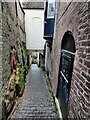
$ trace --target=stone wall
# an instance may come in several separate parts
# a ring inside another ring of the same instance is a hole
[[[2,86],[2,30],[0,29],[0,120],[2,116],[2,90],[1,92]],[[0,5],[0,28],[3,28],[2,27],[2,17],[1,6],[1,2]]]
[[[31,2],[33,1],[23,2],[23,8],[26,9],[44,9],[44,1],[43,0],[41,1],[37,1],[37,2],[35,1]]]
[[[76,50],[75,57],[73,72],[73,74],[71,82],[71,88],[69,102],[69,117],[85,118],[89,118],[90,108],[90,103],[89,105],[90,97],[90,46],[90,33],[89,35],[90,27],[90,23],[89,25],[90,19],[90,7],[89,9],[90,2],[82,3],[84,2],[79,2],[65,3],[57,2],[57,10],[56,17],[57,15],[56,24],[56,37],[54,41],[53,39],[53,47],[52,54],[54,55],[53,60],[53,68],[52,79],[52,83],[54,91],[55,94],[57,90],[58,80],[58,75],[60,59],[61,48],[62,38],[66,31],[71,31],[73,34],[73,38],[74,36]]]
[[[0,98],[0,101],[2,101],[5,95],[7,88],[8,83],[11,73],[11,69],[10,56],[11,46],[15,46],[17,48],[19,47],[17,43],[17,40],[20,44],[21,40],[25,42],[25,27],[24,12],[20,11],[18,11],[19,16],[18,17],[16,13],[18,9],[22,9],[21,8],[20,4],[18,2],[18,0],[16,5],[14,0],[13,2],[0,2],[0,89],[2,85],[2,98]],[[21,32],[21,34],[19,30],[20,26],[23,28]],[[20,20],[22,20],[23,21],[21,25]],[[17,4],[19,4],[18,7]]]
[[[10,75],[11,71],[10,60],[10,46],[15,44],[16,39],[15,34],[15,21],[14,23],[15,19],[15,15],[17,14],[13,14],[13,16],[11,11],[15,12],[14,11],[16,10],[12,7],[14,7],[14,2],[10,3],[2,3],[2,39],[3,43],[2,56],[2,69],[3,67],[2,80],[3,83],[2,86],[3,87],[2,90],[5,95],[6,88],[7,90],[7,85]]]
[[[25,19],[25,14],[23,8],[21,6],[20,2],[18,2],[18,0],[16,0],[17,2],[17,9],[18,23],[19,27],[20,39],[21,41],[25,42],[25,20],[24,17]]]

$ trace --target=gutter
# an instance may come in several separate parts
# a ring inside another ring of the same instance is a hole
[[[63,119],[62,116],[62,114],[60,108],[59,102],[57,98],[55,96],[55,104],[57,108],[59,116],[59,118]]]

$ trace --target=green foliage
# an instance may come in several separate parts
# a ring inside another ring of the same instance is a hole
[[[8,116],[13,107],[14,103],[14,98],[9,96],[10,95],[6,95],[6,98],[3,102],[4,112],[3,110],[4,113],[2,114],[6,115],[6,118]],[[3,115],[3,117],[4,117],[4,116]]]
[[[36,52],[33,52],[32,55],[32,64],[36,64],[37,62],[37,58],[38,56]]]
[[[26,65],[24,67],[25,69],[26,75],[28,71],[28,66]]]
[[[32,58],[37,59],[37,56],[35,55],[32,56],[34,57]]]
[[[19,69],[19,80],[17,85],[16,83],[16,96],[22,96],[25,86],[25,78],[26,74],[25,71],[26,73],[25,68],[23,65],[22,68]]]
[[[11,98],[10,96],[8,104],[6,104],[7,106],[7,111],[9,112],[10,111],[12,107],[14,102],[14,98]]]
[[[37,57],[37,53],[32,53],[32,57],[33,59],[37,59],[38,55]]]
[[[26,62],[27,60],[27,52],[25,43],[22,42],[22,44],[20,44],[20,48],[19,48],[21,53],[22,59],[22,63],[24,63],[20,66],[19,67],[19,78],[18,83],[17,83],[15,88],[16,90],[16,96],[22,96],[23,92],[24,92],[25,84],[25,78],[28,71],[28,67],[26,63],[28,62]]]
[[[23,65],[19,70],[19,77],[22,77],[24,75],[25,71],[25,69]]]
[[[25,87],[25,78],[28,71],[27,61],[27,57],[28,53],[26,48],[26,44],[22,42],[22,43],[17,46],[19,47],[15,49],[15,62],[16,60],[15,69],[16,67],[15,71],[14,76],[8,85],[9,85],[8,88],[7,93],[4,97],[6,98],[3,100],[3,109],[4,107],[3,112],[3,116],[4,114],[3,118],[6,120],[6,119],[8,116],[13,107],[15,98],[17,96],[21,97],[24,91]],[[6,113],[6,117],[5,115]]]

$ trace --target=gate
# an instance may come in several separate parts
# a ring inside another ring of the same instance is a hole
[[[62,42],[61,56],[60,60],[59,75],[58,82],[57,97],[60,102],[61,109],[62,113],[62,116],[65,118],[67,118],[68,112],[68,103],[70,90],[71,82],[72,73],[73,69],[73,65],[75,53],[75,44],[74,39],[71,33],[72,32],[67,32],[64,36]]]

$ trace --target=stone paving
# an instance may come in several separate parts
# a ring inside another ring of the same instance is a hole
[[[26,118],[37,119],[47,119],[45,118],[50,119],[48,118],[54,119],[52,118],[57,119],[57,116],[55,110],[54,104],[52,100],[50,98],[46,84],[45,79],[43,75],[42,70],[39,68],[38,68],[36,64],[32,64],[31,68],[29,72],[27,80],[26,85],[25,91],[22,99],[18,105],[16,109],[12,115],[11,118],[23,118],[24,120],[24,118],[28,119]]]

